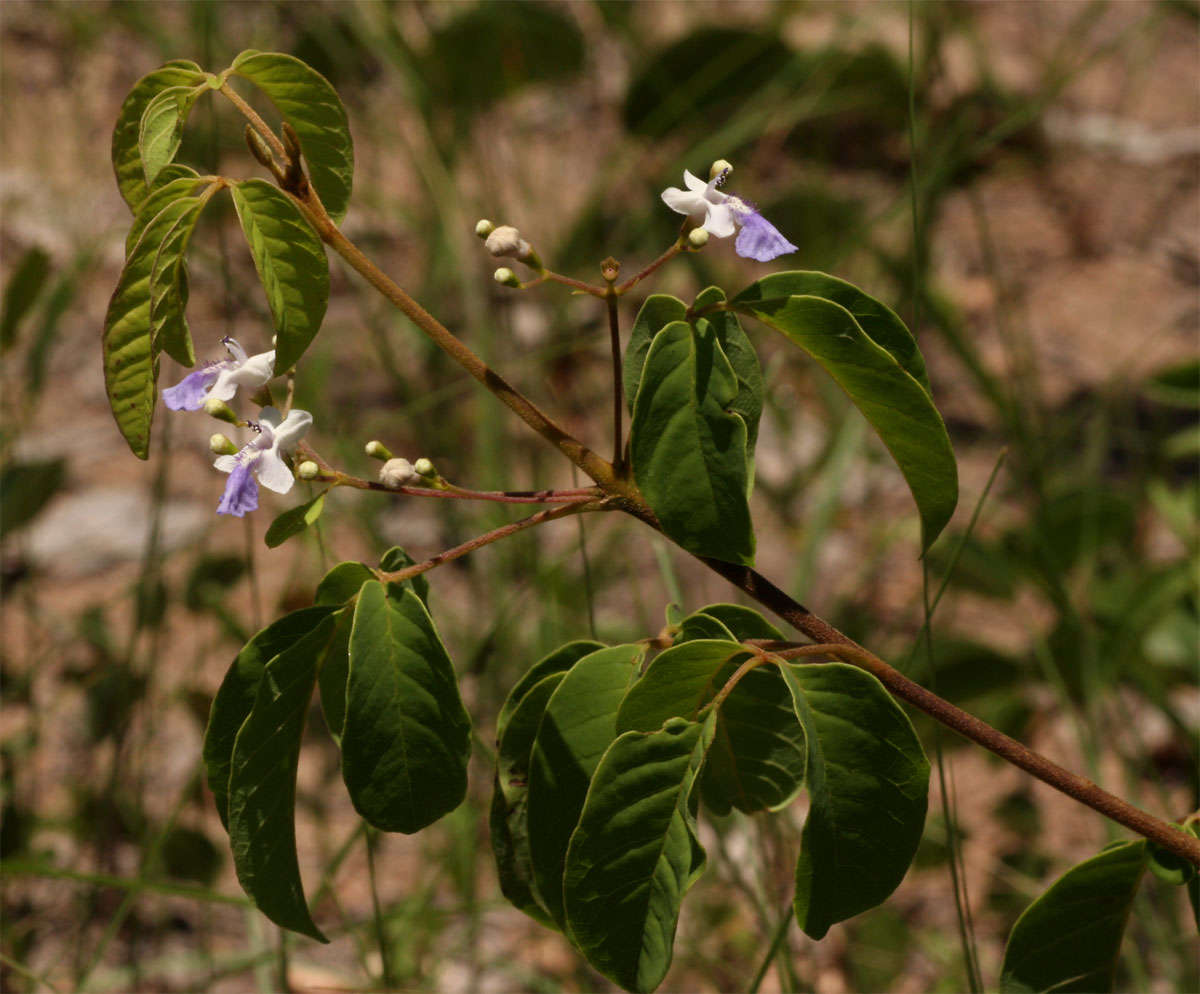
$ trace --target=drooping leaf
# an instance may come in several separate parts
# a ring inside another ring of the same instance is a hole
[[[0,535],[8,536],[36,517],[50,500],[61,488],[65,480],[65,460],[61,459],[9,462],[0,469]]]
[[[787,271],[769,275],[753,283],[734,298],[733,305],[739,306],[745,303],[787,298],[794,295],[810,295],[835,302],[850,312],[866,335],[889,352],[901,367],[920,383],[928,395],[932,393],[924,361],[915,339],[898,315],[884,304],[847,281],[816,271]]]
[[[275,371],[279,374],[291,369],[316,335],[324,316],[329,295],[329,277],[328,262],[319,238],[285,193],[263,179],[250,179],[230,187],[233,200],[272,314],[277,335]]]
[[[351,606],[345,606],[334,614],[336,627],[318,673],[318,688],[322,711],[326,725],[340,748],[345,721],[349,676],[349,645],[355,609]]]
[[[1000,989],[1008,994],[1026,994],[1030,992],[1099,992],[1112,990],[1119,951],[1132,903],[1146,866],[1146,843],[1141,841],[1116,844],[1069,870],[1025,910],[1014,926],[1007,943],[1001,970]]]
[[[387,550],[380,559],[380,569],[386,572],[395,572],[416,564],[415,560],[401,546],[394,546]],[[403,582],[404,586],[411,588],[429,611],[430,604],[430,587],[426,573],[417,575]]]
[[[615,740],[601,759],[567,853],[563,889],[569,934],[593,967],[630,991],[649,992],[656,988],[669,969],[681,900],[704,869],[706,855],[697,838],[693,786],[713,736],[714,718],[701,722],[672,719],[660,730],[649,732],[628,731]]]
[[[323,510],[324,500],[326,491],[307,502],[280,513],[267,529],[264,540],[268,547],[275,548],[293,536],[305,530],[318,520]]]
[[[212,185],[198,196],[184,198],[190,205],[163,234],[151,271],[151,347],[154,354],[164,352],[181,364],[189,367],[195,364],[195,354],[185,314],[188,295],[187,272],[185,254],[200,214],[208,200],[218,187]],[[172,210],[172,204],[163,209]]]
[[[460,698],[455,671],[425,607],[413,591],[397,583],[387,587],[375,580],[363,584],[358,596],[350,642],[346,714],[342,733],[343,777],[356,810],[372,825],[385,830],[413,834],[457,807],[466,793],[471,723]]]
[[[636,675],[644,650],[637,645],[621,645],[595,651],[577,661],[554,691],[542,717],[530,757],[527,817],[535,894],[557,924],[563,925],[562,873],[570,834],[575,828],[595,766],[615,736],[617,709]]]
[[[332,608],[314,607],[302,609],[284,616],[253,636],[238,654],[226,674],[214,698],[205,735],[202,753],[206,768],[207,779],[222,824],[228,828],[229,777],[234,744],[238,733],[252,709],[263,673],[268,662],[315,631],[331,615]]]
[[[102,340],[105,383],[109,402],[118,426],[134,454],[143,459],[148,457],[150,430],[155,406],[158,359],[152,336],[151,312],[154,265],[164,240],[179,220],[203,205],[204,197],[184,196],[169,202],[145,225],[142,235],[128,256],[107,310]]]
[[[492,842],[502,892],[514,906],[539,922],[553,928],[559,927],[538,900],[533,889],[533,870],[530,852],[527,804],[530,758],[535,738],[549,699],[565,676],[563,670],[550,673],[521,693],[515,707],[511,708],[502,733],[498,737],[497,770],[490,819]]]
[[[638,312],[623,356],[623,384],[626,402],[632,414],[647,355],[652,342],[658,332],[671,323],[686,320],[687,306],[682,300],[668,294],[654,294],[646,298]]]
[[[823,938],[830,926],[878,905],[890,895],[907,872],[922,834],[927,804],[929,764],[908,718],[875,677],[847,664],[831,663],[780,667],[808,742],[807,781],[810,803],[796,869],[795,911],[797,923],[813,939]]]
[[[757,355],[736,314],[728,311],[713,311],[694,322],[703,330],[705,322],[711,325],[721,349],[728,359],[737,381],[737,391],[729,406],[730,411],[740,415],[746,423],[748,459],[752,467],[753,457],[764,400],[765,385]],[[719,287],[707,287],[696,297],[692,309],[697,312],[725,301],[725,294]]]
[[[347,561],[339,564],[328,571],[319,583],[313,601],[318,605],[341,605],[357,595],[363,584],[376,578],[374,573],[363,563]]]
[[[702,608],[700,612],[719,619],[733,635],[736,640],[757,639],[784,640],[784,634],[758,612],[748,607],[730,603],[716,603]]]
[[[194,86],[206,79],[203,71],[196,63],[186,60],[174,60],[141,78],[126,97],[119,112],[112,137],[111,156],[117,183],[122,196],[133,214],[137,214],[148,193],[139,147],[139,135],[142,116],[149,102],[161,91],[173,86]]]
[[[701,612],[696,612],[684,619],[675,637],[675,644],[704,639],[731,641],[735,641],[731,632],[716,618]]]
[[[40,248],[35,247],[26,251],[12,270],[4,288],[2,309],[0,309],[0,352],[5,351],[14,344],[20,323],[32,307],[50,273],[50,256]]]
[[[716,712],[714,736],[702,777],[702,796],[706,805],[717,814],[727,814],[733,806],[746,813],[776,808],[793,799],[805,781],[806,736],[794,713],[788,689],[777,671],[764,665],[744,674]],[[695,721],[749,655],[745,648],[732,641],[690,641],[670,648],[657,656],[622,704],[617,721],[618,732],[656,730],[673,716]]]
[[[262,912],[276,924],[321,941],[327,941],[313,921],[305,899],[296,850],[294,815],[297,771],[302,735],[321,659],[327,651],[337,627],[333,618],[327,616],[308,634],[269,660],[263,670],[253,705],[234,742],[229,775],[228,826],[238,880]]]
[[[335,90],[325,78],[295,57],[283,53],[246,50],[237,56],[231,67],[232,72],[249,80],[262,90],[297,133],[310,179],[327,211],[336,223],[341,221],[348,207],[352,189],[354,160],[352,139],[345,110]]]
[[[183,127],[190,112],[200,94],[209,87],[204,84],[171,86],[159,91],[146,105],[139,124],[138,146],[147,188],[152,188],[162,169],[173,161],[182,140]]]
[[[153,187],[149,189],[134,217],[125,241],[125,253],[127,258],[138,242],[147,224],[172,202],[181,198],[193,196],[198,193],[203,181],[195,170],[185,164],[173,163],[161,170]]]
[[[757,317],[777,330],[813,357],[842,387],[885,443],[905,478],[916,503],[922,524],[922,547],[927,550],[954,513],[958,494],[956,461],[942,419],[924,387],[898,363],[892,353],[871,339],[845,306],[818,296],[794,296],[786,298],[754,299],[741,294],[733,303],[734,308]]]
[[[747,427],[742,417],[727,410],[739,391],[736,376],[711,326],[694,329],[684,322],[672,322],[657,334],[649,350],[633,414],[631,429],[631,453],[635,480],[668,536],[690,553],[746,565],[753,565],[754,535],[748,506]]]
[[[538,684],[547,676],[569,670],[578,660],[604,647],[602,643],[591,640],[574,640],[559,647],[540,659],[531,666],[512,687],[497,717],[497,740],[502,739],[508,722],[512,714],[532,687]]]

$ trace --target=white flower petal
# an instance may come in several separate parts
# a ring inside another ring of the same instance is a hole
[[[698,224],[702,224],[710,205],[702,196],[672,187],[664,191],[661,195],[663,202],[674,211],[688,216]]]
[[[231,473],[239,462],[237,455],[228,454],[219,456],[213,463],[214,467],[220,471],[226,473]]]
[[[313,418],[310,412],[294,408],[275,430],[275,447],[285,452],[290,452],[307,432],[313,423]]]
[[[736,229],[734,210],[726,204],[715,204],[710,206],[704,227],[712,236],[720,238],[728,237],[734,233]]]
[[[709,185],[685,169],[684,174],[685,183],[688,189],[696,193],[705,194]]]
[[[294,484],[294,477],[281,457],[273,448],[261,453],[254,468],[255,475],[261,485],[277,493],[286,494]]]

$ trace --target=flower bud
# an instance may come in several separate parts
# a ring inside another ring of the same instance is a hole
[[[523,261],[532,255],[532,249],[529,243],[520,236],[520,232],[515,227],[506,225],[495,228],[486,238],[485,247],[490,254],[497,257],[514,257]]]
[[[485,239],[495,231],[496,227],[489,219],[480,219],[475,226],[475,233],[480,239]]]
[[[382,467],[379,474],[379,480],[384,486],[394,489],[408,485],[419,480],[419,476],[410,462],[402,458],[391,458]]]
[[[507,267],[501,267],[494,272],[493,277],[496,282],[502,285],[520,289],[520,282],[513,270]]]
[[[209,446],[212,453],[218,455],[233,455],[237,453],[238,449],[228,437],[221,433],[215,433],[210,437]]]
[[[723,173],[730,174],[734,168],[727,160],[721,159],[714,161],[710,169],[710,181],[716,178]]]
[[[704,228],[696,228],[688,233],[687,238],[690,247],[694,249],[699,249],[704,247],[707,243],[709,239],[709,232]]]
[[[393,458],[392,454],[383,443],[377,440],[370,440],[365,447],[365,453],[370,457],[385,462]]]
[[[241,425],[241,421],[236,414],[225,402],[209,396],[205,401],[202,408],[207,415],[234,425]]]
[[[320,468],[316,462],[309,460],[305,460],[299,464],[296,470],[296,475],[303,480],[312,480],[317,479],[320,475]]]
[[[418,459],[413,466],[414,471],[421,477],[430,478],[434,478],[438,476],[436,468],[432,461],[424,457]]]

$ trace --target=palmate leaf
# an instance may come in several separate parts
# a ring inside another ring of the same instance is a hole
[[[353,145],[345,109],[332,85],[320,74],[295,57],[281,53],[248,50],[238,54],[231,67],[232,74],[246,78],[266,94],[282,116],[297,132],[310,179],[327,211],[335,222],[340,222],[346,212],[350,199],[353,177]]]
[[[887,346],[875,340],[850,310],[834,300],[822,296],[804,295],[765,297],[763,285],[787,288],[786,279],[770,285],[766,279],[749,287],[729,303],[734,310],[754,316],[779,331],[813,357],[848,394],[892,454],[914,497],[922,524],[922,546],[928,549],[954,513],[958,495],[957,466],[945,426],[925,386],[911,371],[923,372],[915,353],[905,353],[905,341],[895,324],[880,312],[869,312],[866,295],[838,293],[861,312],[874,332],[883,336]],[[804,276],[808,274],[776,274],[775,278]],[[825,284],[822,291],[835,292]]]
[[[877,905],[889,896],[904,877],[922,835],[927,804],[929,764],[908,718],[874,676],[842,663],[779,666],[793,700],[795,712],[807,735],[808,755],[806,775],[810,804],[796,869],[795,911],[798,924],[811,938],[821,939],[832,925]]]
[[[568,934],[593,966],[628,990],[646,992],[657,987],[669,969],[681,900],[704,869],[706,855],[697,838],[693,786],[713,737],[715,717],[699,722],[671,718],[662,729],[650,732],[626,731],[603,753],[567,853],[563,888]]]
[[[182,141],[183,126],[199,95],[209,88],[204,82],[199,85],[187,85],[171,86],[159,91],[147,104],[139,123],[138,146],[147,188],[152,188],[163,168],[172,162]]]
[[[461,701],[454,669],[422,601],[410,588],[397,584],[386,586],[375,580],[364,583],[358,595],[349,647],[349,669],[342,739],[342,773],[355,808],[370,824],[388,831],[415,833],[457,807],[465,795],[470,744],[470,720]]]
[[[535,894],[557,924],[563,925],[562,876],[567,846],[582,809],[593,771],[615,735],[617,709],[635,677],[645,649],[636,645],[621,645],[595,651],[577,661],[554,691],[539,724],[529,762],[528,811],[529,840]]]
[[[805,731],[797,720],[786,685],[774,667],[760,667],[744,674],[715,715],[714,736],[702,777],[702,796],[706,805],[717,814],[727,814],[733,806],[746,813],[777,808],[794,798],[804,783],[806,752]],[[617,731],[657,729],[674,716],[695,721],[750,653],[742,646],[729,640],[703,639],[676,645],[657,656],[623,702],[617,720]]]
[[[314,629],[273,657],[263,668],[251,710],[237,734],[231,756],[228,792],[228,826],[238,880],[260,910],[278,925],[323,941],[327,941],[312,919],[305,900],[296,850],[294,818],[297,767],[304,727],[321,660],[332,644],[337,628],[335,617],[327,615]]]
[[[233,200],[271,311],[277,335],[275,370],[277,374],[291,369],[316,335],[324,316],[329,296],[329,277],[328,262],[319,238],[286,194],[265,180],[250,179],[231,186]]]
[[[748,503],[747,425],[741,416],[728,410],[738,394],[738,379],[719,343],[715,328],[706,322],[696,329],[683,322],[672,322],[657,334],[646,357],[631,424],[631,456],[636,482],[669,537],[690,553],[752,566],[755,544]]]
[[[1120,946],[1132,904],[1147,864],[1146,842],[1119,843],[1070,869],[1022,913],[1009,936],[1001,969],[1000,989],[1007,994],[1027,994],[1031,992],[1099,992],[1112,990]]]
[[[186,238],[171,239],[170,264],[156,267],[161,249],[171,233],[184,218],[190,226],[217,186],[212,184],[198,196],[181,196],[166,203],[151,220],[144,224],[141,236],[129,254],[106,312],[102,341],[106,393],[119,429],[136,456],[148,458],[150,430],[154,412],[159,352],[153,337],[152,302],[155,292],[180,294],[179,270]],[[178,308],[181,321],[182,303],[181,299],[170,305]],[[179,180],[181,193],[191,180]],[[165,298],[160,297],[160,307],[166,306]]]
[[[198,65],[188,60],[174,60],[143,77],[134,86],[125,99],[119,112],[112,137],[111,156],[117,183],[122,196],[134,214],[138,213],[148,193],[144,169],[139,148],[139,136],[142,117],[147,106],[156,95],[167,88],[177,86],[196,86],[204,80],[206,75]]]

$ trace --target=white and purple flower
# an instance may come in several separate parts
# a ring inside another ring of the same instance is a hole
[[[228,336],[222,339],[230,355],[229,359],[204,363],[203,367],[189,374],[178,385],[162,390],[165,405],[172,410],[199,410],[209,398],[226,402],[234,397],[240,386],[252,391],[266,384],[274,375],[275,354],[274,350],[249,357],[236,340]]]
[[[724,238],[738,232],[734,248],[740,256],[765,262],[798,249],[789,241],[749,203],[719,189],[732,169],[722,162],[714,170],[714,176],[707,184],[685,169],[684,179],[687,190],[671,187],[662,193],[662,200],[675,212],[686,215],[694,226],[703,228],[712,236]]]
[[[291,453],[314,421],[310,412],[294,409],[282,421],[280,411],[268,406],[261,411],[259,422],[249,424],[256,433],[255,438],[234,455],[222,455],[215,460],[214,467],[231,475],[216,512],[240,517],[258,507],[258,483],[279,494],[290,492],[295,478],[282,457]]]

